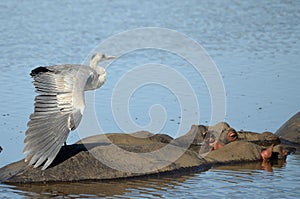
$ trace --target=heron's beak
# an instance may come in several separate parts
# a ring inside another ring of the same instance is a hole
[[[116,56],[105,56],[105,60],[111,60],[116,58]]]

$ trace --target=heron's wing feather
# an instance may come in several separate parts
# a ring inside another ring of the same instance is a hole
[[[39,166],[46,161],[42,169],[46,169],[52,162],[55,158],[64,142],[65,142],[70,131],[75,129],[79,125],[82,115],[84,107],[84,89],[86,82],[90,75],[91,71],[88,67],[81,67],[77,65],[60,65],[62,66],[50,67],[40,67],[32,71],[31,75],[34,79],[33,83],[38,94],[35,98],[35,104],[34,113],[30,115],[30,120],[28,123],[28,129],[26,132],[25,145],[24,152],[29,151],[29,152],[25,160],[35,167]]]

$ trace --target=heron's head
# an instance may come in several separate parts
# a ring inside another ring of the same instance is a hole
[[[91,58],[90,62],[90,66],[93,68],[97,68],[97,67],[99,63],[99,62],[108,60],[112,59],[116,59],[115,58],[114,56],[108,56],[104,54],[98,52],[94,54]]]

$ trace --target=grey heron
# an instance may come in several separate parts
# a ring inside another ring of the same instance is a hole
[[[85,106],[84,99],[84,91],[97,89],[103,85],[106,79],[106,72],[104,68],[97,66],[99,62],[115,58],[112,56],[107,56],[100,53],[96,53],[91,57],[90,66],[75,64],[68,64],[42,67],[38,67],[32,70],[30,74],[34,80],[33,83],[38,94],[35,98],[34,108],[34,112],[30,115],[30,119],[27,125],[28,127],[24,141],[25,145],[23,153],[28,152],[25,161],[37,168],[45,162],[42,168],[43,171],[52,163],[65,142],[70,131],[75,130],[78,126],[81,120]]]

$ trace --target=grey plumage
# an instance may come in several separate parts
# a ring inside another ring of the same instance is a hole
[[[24,161],[27,161],[36,168],[45,162],[42,168],[44,170],[53,162],[61,147],[66,140],[69,132],[77,128],[81,120],[84,109],[84,91],[97,89],[105,82],[106,72],[104,68],[97,66],[100,61],[115,58],[113,57],[109,57],[99,53],[97,53],[91,57],[90,66],[80,65],[74,65],[68,64],[44,67],[39,67],[33,70],[30,74],[34,80],[33,83],[38,94],[35,98],[34,111],[30,116],[30,120],[28,123],[28,129],[26,132],[26,137],[24,141],[25,145],[23,152],[28,152],[28,154]]]

